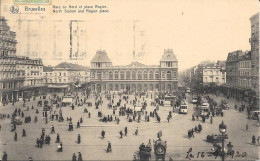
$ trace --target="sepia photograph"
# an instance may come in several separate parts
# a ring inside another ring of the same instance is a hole
[[[0,0],[0,161],[147,161],[253,161],[260,160],[260,144],[259,71],[259,0],[95,0]]]

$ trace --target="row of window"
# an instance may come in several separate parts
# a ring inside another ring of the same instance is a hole
[[[214,82],[219,83],[220,81],[218,77],[215,77],[215,80],[214,77],[210,78],[211,77],[207,78],[209,77],[204,77],[204,80],[202,81],[207,82]],[[222,78],[222,83],[225,83],[225,78]]]
[[[246,79],[239,79],[239,86],[244,87],[251,87],[251,81]]]
[[[52,76],[52,73],[50,71],[49,75],[46,71],[45,75],[47,76],[49,76],[47,75]],[[59,71],[58,76],[62,76],[62,73],[60,72]],[[63,76],[66,76],[66,73],[64,71]],[[57,73],[55,71],[54,75],[57,76]]]
[[[150,84],[151,85],[143,84],[145,85],[137,84],[138,85],[134,84],[131,85],[127,84],[128,85],[120,84],[116,84],[114,85],[112,84],[107,85],[109,86],[103,85],[102,90],[107,90],[106,88],[108,88],[108,90],[115,90],[115,91],[122,90],[130,90],[134,91],[137,90],[141,91],[145,90],[143,91],[152,90],[159,90],[159,86],[157,83],[156,85]],[[161,90],[165,91],[165,88],[170,91],[172,88],[175,89],[178,87],[175,85],[171,86],[173,85],[168,84],[167,86],[163,85],[161,86]],[[101,85],[99,84],[97,85],[92,85],[92,89],[94,92],[97,88],[97,90],[101,90]]]
[[[58,82],[57,82],[57,78],[54,78],[54,82],[51,80],[53,79],[46,79],[46,83],[56,83],[60,82],[58,83],[66,83],[66,79],[63,79],[63,82],[62,81],[62,79],[58,79]]]
[[[6,83],[2,83],[2,89],[9,89],[13,88],[22,87],[23,86],[23,82],[10,82]]]
[[[140,80],[144,79],[145,80],[149,79],[152,80],[154,79],[159,80],[160,78],[159,72],[157,70],[155,73],[151,71],[148,73],[149,72],[144,72],[142,73],[141,71],[137,72],[133,71],[130,73],[128,70],[126,73],[122,71],[120,73],[116,71],[114,73],[110,71],[109,73],[108,71],[108,79],[114,79],[118,80],[120,75],[120,79],[122,80],[126,79],[127,80],[133,79],[131,80]],[[106,79],[107,77],[107,73],[105,72],[92,72],[92,79],[96,79],[96,78],[100,80],[101,78]],[[173,77],[177,77],[177,73],[175,72],[167,71],[166,76],[167,79],[172,79],[172,74],[173,72]],[[163,71],[162,74],[162,79],[166,78],[165,77],[165,73]]]
[[[250,72],[251,73],[252,72],[248,71],[241,71],[240,69],[239,74],[239,76],[251,76]]]
[[[209,70],[211,71],[204,70],[204,73],[202,74],[207,75],[212,75],[216,73],[216,75],[219,75],[220,71],[215,71]]]
[[[251,68],[251,64],[248,60],[247,62],[239,62],[239,67],[242,68]]]

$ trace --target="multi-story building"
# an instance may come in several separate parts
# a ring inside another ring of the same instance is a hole
[[[30,59],[27,57],[22,57],[16,56],[16,44],[17,44],[15,32],[10,31],[10,27],[7,25],[7,21],[4,17],[0,17],[0,54],[1,52],[0,59],[0,76],[1,74],[0,81],[0,102],[16,101],[20,98],[28,97],[32,95],[37,95],[40,91],[40,87],[44,86],[43,85],[42,78],[42,67],[43,67],[41,59]]]
[[[160,65],[145,65],[135,61],[129,65],[123,66],[113,66],[105,51],[97,51],[94,57],[91,62],[91,66],[90,70],[91,74],[91,90],[99,93],[109,91],[124,91],[131,92],[152,91],[171,92],[175,92],[178,88],[178,61],[176,57],[171,49],[166,49],[160,61]]]
[[[67,63],[62,63],[54,67],[47,66],[49,67],[44,67],[43,73],[44,77],[44,82],[47,84],[50,91],[67,91],[71,89],[72,85],[76,84],[80,86],[89,83],[89,72],[88,68],[73,64]]]
[[[6,100],[8,99],[13,100],[14,98],[14,90],[18,84],[18,87],[22,81],[23,82],[24,77],[20,76],[20,79],[16,79],[16,61],[14,57],[15,57],[16,53],[16,46],[17,42],[15,38],[17,33],[10,31],[10,27],[7,25],[7,21],[4,17],[0,17],[0,68],[0,85],[1,83],[0,100],[1,102]]]
[[[196,70],[197,78],[199,81],[199,86],[202,87],[206,86],[211,84],[220,85],[225,83],[225,72],[226,71],[222,70],[222,66],[221,66],[216,63],[210,63],[208,64],[204,64],[198,65],[198,69]]]
[[[258,105],[259,105],[259,13],[256,13],[256,14],[251,17],[250,16],[251,28],[251,36],[250,40],[251,48],[251,55],[252,53],[251,60],[251,64],[252,68],[251,70],[252,78],[251,76],[252,84],[252,89],[254,92],[255,97],[254,99],[254,103]]]
[[[234,98],[238,100],[249,101],[251,101],[250,95],[251,89],[251,52],[245,51],[247,52],[244,52],[240,50],[229,53],[228,55],[226,63],[227,79],[227,95]]]

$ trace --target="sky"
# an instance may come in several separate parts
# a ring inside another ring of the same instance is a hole
[[[6,17],[12,30],[16,32],[18,37],[17,52],[18,55],[26,55],[26,50],[25,39],[18,31],[18,18],[20,16],[28,20],[32,19],[39,20],[42,16],[46,21],[59,20],[63,21],[76,20],[80,20],[84,21],[87,35],[84,42],[86,46],[86,59],[79,61],[71,61],[65,58],[69,53],[69,45],[68,40],[58,40],[63,49],[64,59],[60,60],[53,60],[53,49],[48,44],[42,45],[42,49],[37,56],[43,59],[44,65],[55,65],[63,61],[71,62],[89,66],[91,60],[97,50],[105,50],[114,65],[123,65],[130,64],[133,60],[132,56],[133,50],[133,28],[134,20],[138,28],[144,31],[145,37],[139,42],[137,37],[137,43],[145,43],[145,57],[139,62],[149,65],[158,65],[165,48],[171,48],[179,61],[179,71],[183,70],[193,66],[204,60],[226,60],[228,53],[237,50],[250,50],[249,40],[251,31],[250,22],[249,18],[259,11],[259,4],[258,0],[158,0],[76,0],[52,0],[51,5],[39,5],[45,8],[45,12],[24,12],[24,5],[15,4],[20,8],[20,14],[12,14],[10,11],[13,1],[7,0],[1,0],[1,15]],[[102,5],[106,6],[110,13],[96,14],[67,14],[69,13],[58,14],[52,13],[52,9],[53,5]],[[50,42],[54,38],[51,36],[46,36],[47,32],[53,30],[44,21],[41,25],[46,30],[38,36],[45,38],[40,40]],[[61,34],[65,34],[68,38],[68,27],[65,25],[64,30]],[[38,7],[38,5],[28,5],[28,7]],[[35,45],[33,41],[29,45]]]

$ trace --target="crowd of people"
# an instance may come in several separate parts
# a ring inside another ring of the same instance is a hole
[[[158,112],[160,110],[159,105],[160,103],[155,101],[151,103],[153,109],[149,111],[147,109],[147,98],[153,98],[157,97],[153,93],[136,94],[132,100],[128,95],[118,95],[115,93],[106,93],[105,97],[109,102],[109,104],[105,105],[102,95],[98,94],[88,95],[84,92],[76,92],[70,94],[76,98],[71,104],[71,110],[75,110],[75,108],[82,108],[82,113],[85,113],[91,119],[91,113],[84,104],[93,105],[87,102],[90,97],[94,98],[94,106],[97,111],[97,115],[103,123],[114,122],[120,125],[120,119],[126,119],[127,122],[150,122],[152,119],[158,123],[162,123],[161,117]],[[55,94],[51,94],[45,100],[41,95],[39,99],[41,101],[48,102],[36,107],[32,106],[31,110],[27,104],[30,100],[24,100],[23,107],[15,108],[11,115],[7,114],[2,115],[5,118],[11,118],[12,130],[14,133],[14,141],[18,141],[17,130],[17,126],[19,123],[18,116],[24,119],[24,123],[30,124],[32,116],[28,115],[28,111],[35,111],[34,123],[38,123],[39,110],[37,109],[41,106],[47,106],[51,104],[51,108],[48,110],[43,110],[41,117],[45,120],[45,124],[56,122],[57,123],[68,122],[68,131],[73,132],[78,131],[73,128],[73,120],[78,120],[75,127],[80,128],[83,121],[82,117],[75,118],[67,117],[66,121],[64,120],[62,102],[62,98]],[[56,131],[53,123],[49,131],[47,128],[48,132],[45,132],[45,128],[42,128],[41,134],[39,138],[36,138],[36,147],[40,148],[51,143],[51,136],[56,133],[57,152],[64,152],[62,141],[61,143],[60,135],[64,131]],[[216,107],[217,105],[211,97],[206,97],[210,105],[209,117],[200,117],[204,123],[207,118],[209,118],[212,125],[213,119],[217,112]],[[200,124],[188,130],[188,138],[194,137],[194,132],[200,132],[202,129],[202,125]],[[127,126],[119,131],[119,138],[127,137],[129,130]],[[177,98],[174,108],[180,105],[181,101],[186,99],[186,95],[180,94]],[[78,157],[74,152],[72,155],[72,161],[83,160],[81,152],[78,152]],[[108,152],[112,152],[112,145],[110,141],[108,141],[106,151]],[[172,109],[166,117],[168,123],[172,118]],[[255,144],[257,140],[259,145],[259,137],[252,136],[252,143]],[[77,144],[81,144],[81,134],[78,133],[77,138]],[[101,130],[101,138],[104,139],[106,134],[105,130]],[[22,137],[27,137],[26,129],[22,129]],[[139,130],[137,126],[134,131],[134,135],[139,135]],[[108,108],[111,113],[107,114],[101,108]],[[2,160],[7,160],[7,154],[5,151]],[[195,121],[195,116],[199,121],[199,117],[193,115],[191,120]],[[219,114],[223,117],[224,115],[223,110]],[[78,106],[82,104],[84,105],[82,107]],[[56,107],[52,105],[56,103]]]

